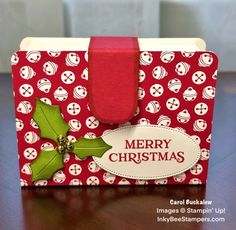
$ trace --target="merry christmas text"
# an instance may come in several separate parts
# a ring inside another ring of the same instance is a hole
[[[116,153],[114,152],[109,155],[109,160],[112,162],[132,162],[138,164],[139,164],[144,161],[175,161],[181,164],[184,160],[184,152],[182,151],[168,151],[170,147],[172,139],[153,139],[155,140],[147,139],[135,139],[133,140],[125,140],[124,145],[124,147],[125,151],[123,152]]]

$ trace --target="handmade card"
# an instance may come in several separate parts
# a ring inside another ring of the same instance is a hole
[[[16,52],[11,59],[13,76],[20,175],[20,186],[91,185],[203,184],[207,183],[207,178],[212,124],[218,61],[215,54],[205,50],[204,43],[199,39],[148,39],[101,37],[97,37],[89,39],[70,39],[30,38],[23,40],[20,51]]]

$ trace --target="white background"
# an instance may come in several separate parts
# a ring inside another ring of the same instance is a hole
[[[88,37],[91,35],[135,35],[141,37],[200,37],[206,40],[208,49],[216,52],[220,59],[220,71],[236,71],[236,0],[148,0],[39,0],[0,0],[0,72],[10,72],[10,57],[13,52],[17,50],[21,39],[26,36],[71,37]]]

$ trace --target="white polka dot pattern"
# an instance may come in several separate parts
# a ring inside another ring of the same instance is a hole
[[[143,125],[154,124],[160,126],[168,126],[187,133],[201,146],[201,158],[195,166],[184,173],[172,177],[153,180],[138,180],[122,178],[105,171],[96,164],[91,157],[80,159],[72,154],[64,155],[65,168],[56,172],[51,180],[43,180],[32,183],[30,179],[30,164],[38,155],[41,149],[50,150],[54,148],[55,143],[44,139],[40,139],[40,130],[32,119],[35,103],[35,98],[39,98],[46,103],[52,105],[60,105],[62,115],[70,127],[68,138],[73,141],[81,137],[90,138],[95,138],[118,127],[118,125],[105,125],[97,120],[90,111],[88,105],[88,53],[83,51],[68,52],[50,51],[46,52],[32,51],[28,52],[23,51],[13,54],[11,60],[13,72],[16,111],[16,124],[20,161],[20,172],[21,178],[20,182],[22,186],[70,185],[79,186],[83,185],[114,184],[124,185],[133,184],[139,185],[148,184],[200,184],[206,182],[206,173],[210,150],[212,114],[215,95],[215,87],[217,72],[217,63],[215,55],[209,52],[173,52],[169,51],[159,52],[151,52],[145,51],[140,53],[140,63],[138,97],[139,101],[137,110],[134,117],[126,124],[119,125]]]

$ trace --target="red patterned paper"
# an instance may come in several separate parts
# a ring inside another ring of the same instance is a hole
[[[205,184],[207,179],[208,163],[210,148],[212,119],[213,113],[218,58],[211,52],[140,52],[139,99],[139,103],[136,114],[128,123],[120,125],[151,124],[175,128],[188,134],[200,145],[202,155],[198,163],[191,169],[177,176],[154,180],[138,180],[123,178],[111,174],[103,170],[93,161],[92,156],[82,161],[73,154],[66,154],[64,159],[65,163],[64,169],[55,173],[52,179],[31,183],[31,170],[29,165],[38,155],[41,149],[52,149],[54,143],[39,137],[39,130],[32,118],[35,104],[35,98],[39,98],[46,103],[60,106],[62,114],[66,122],[70,125],[69,138],[75,140],[82,136],[89,138],[101,136],[105,131],[116,129],[118,125],[107,125],[99,123],[89,110],[87,98],[88,74],[87,52],[81,51],[68,52],[24,51],[19,51],[12,56],[12,67],[16,113],[16,123],[19,155],[20,173],[20,181],[22,186],[67,185],[123,185],[134,184],[138,185],[147,184]]]

